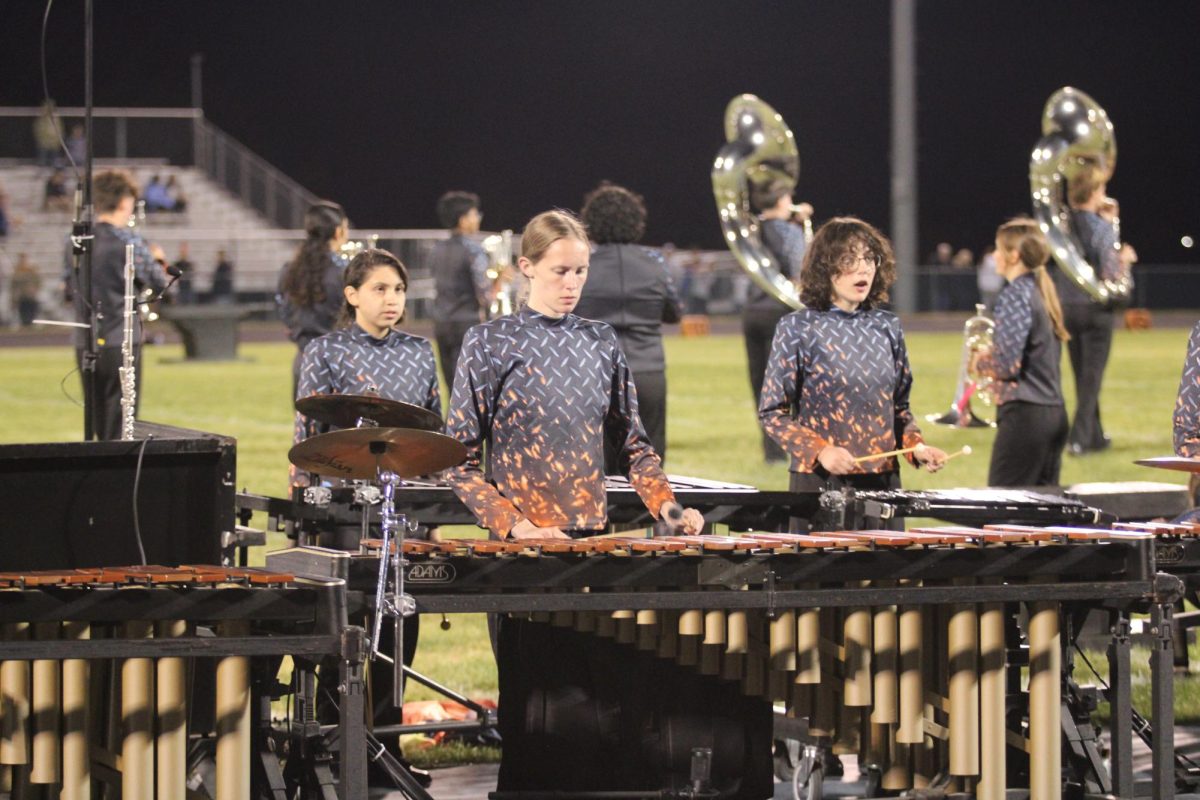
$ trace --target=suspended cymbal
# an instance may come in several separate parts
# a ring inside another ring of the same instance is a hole
[[[443,421],[436,413],[415,405],[370,395],[336,394],[317,394],[297,400],[295,404],[296,410],[308,417],[339,428],[354,428],[359,418],[368,418],[384,428],[411,428],[430,431],[441,431]]]
[[[1194,473],[1200,473],[1200,458],[1191,458],[1171,456],[1135,460],[1135,464],[1149,467]]]
[[[368,479],[376,477],[378,468],[391,471],[403,478],[431,474],[459,464],[466,458],[466,448],[454,438],[436,432],[407,428],[384,428],[365,427],[340,430],[311,437],[293,447],[288,454],[289,460],[299,468],[329,477]]]

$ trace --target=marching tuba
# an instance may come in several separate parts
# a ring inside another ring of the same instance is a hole
[[[1115,167],[1117,153],[1114,128],[1105,111],[1087,94],[1071,87],[1065,87],[1055,92],[1047,101],[1042,117],[1042,137],[1033,149],[1030,162],[1030,175],[1033,215],[1049,242],[1054,259],[1063,273],[1095,302],[1105,304],[1128,300],[1132,289],[1132,278],[1126,270],[1116,279],[1102,278],[1099,264],[1088,264],[1071,230],[1069,208],[1063,201],[1065,183],[1090,160],[1098,160],[1110,177]]]
[[[775,259],[762,243],[759,223],[750,206],[751,188],[781,183],[794,188],[799,176],[800,162],[793,134],[776,111],[754,95],[743,94],[730,101],[725,114],[725,132],[727,143],[718,152],[711,173],[714,194],[726,244],[753,281],[770,295],[794,309],[803,308],[796,284],[783,275]]]

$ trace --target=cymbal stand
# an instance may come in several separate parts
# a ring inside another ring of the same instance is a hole
[[[416,600],[404,591],[404,569],[403,546],[406,533],[411,527],[406,515],[395,513],[395,488],[400,479],[394,472],[379,469],[378,479],[382,487],[382,499],[380,511],[380,521],[382,545],[375,599],[375,614],[371,644],[373,658],[389,659],[378,650],[384,615],[392,618],[394,627],[394,647],[391,659],[393,666],[393,703],[396,708],[403,708],[404,662],[404,619],[416,613]],[[389,569],[391,573],[392,592],[388,593]],[[394,553],[392,546],[393,535],[395,539]]]

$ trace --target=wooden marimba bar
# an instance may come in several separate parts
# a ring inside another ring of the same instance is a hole
[[[744,692],[786,706],[788,716],[807,718],[810,735],[878,770],[884,790],[941,788],[991,800],[1006,797],[1009,747],[1028,753],[1030,798],[1061,798],[1061,697],[1062,603],[1143,602],[1151,593],[1153,531],[1003,526],[799,534],[519,541],[463,540],[404,542],[409,582],[420,611],[503,611],[601,636],[669,658],[698,672],[740,682]],[[1028,650],[1026,713],[1021,729],[1008,728],[1009,672],[1021,666],[1007,663],[1018,606],[1023,603],[1028,615],[1021,637]]]
[[[187,795],[188,711],[187,656],[217,656],[215,705],[216,797],[235,799],[251,797],[251,699],[250,654],[297,652],[337,653],[337,636],[285,636],[279,641],[250,637],[251,619],[279,621],[312,618],[314,593],[293,587],[294,576],[257,569],[195,566],[174,567],[142,566],[132,567],[0,573],[0,790],[18,798],[32,795],[40,787],[58,787],[62,800],[92,798],[94,781],[111,782],[109,769],[118,769],[122,798],[183,798]],[[91,664],[96,659],[112,660],[115,676],[110,685]],[[200,619],[213,626],[216,637],[195,637],[195,626]]]

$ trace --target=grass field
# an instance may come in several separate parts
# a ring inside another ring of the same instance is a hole
[[[289,343],[242,345],[240,362],[214,364],[184,363],[181,346],[148,347],[140,416],[144,419],[230,435],[238,439],[238,485],[253,492],[283,496],[288,488],[286,455],[291,437],[290,371],[293,349]],[[788,480],[784,467],[764,465],[740,336],[668,337],[669,389],[669,472],[752,484],[764,489],[785,489]],[[1110,451],[1080,459],[1065,458],[1061,482],[1143,480],[1185,483],[1180,473],[1155,472],[1132,465],[1132,459],[1171,453],[1171,415],[1188,333],[1186,329],[1117,332],[1101,400],[1104,423],[1115,444]],[[82,434],[81,392],[70,349],[58,347],[0,348],[0,443],[79,440]],[[429,619],[423,627],[416,667],[471,695],[495,696],[495,674],[481,616],[455,617],[448,632]],[[916,333],[907,338],[915,378],[911,405],[918,416],[947,409],[951,401],[960,358],[960,335]],[[985,486],[992,431],[954,430],[925,425],[927,439],[948,451],[970,444],[975,454],[957,459],[937,476],[905,468],[904,481],[908,488]],[[1200,702],[1184,700],[1190,692],[1178,686],[1181,702],[1190,702],[1197,710],[1180,709],[1181,716],[1200,717]],[[1064,359],[1068,409],[1073,408],[1073,388]]]

